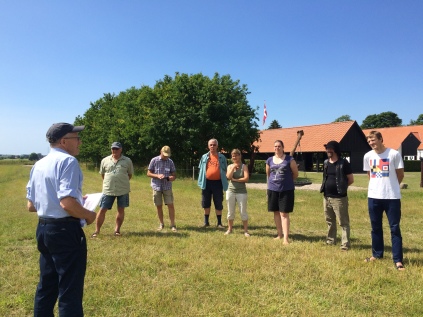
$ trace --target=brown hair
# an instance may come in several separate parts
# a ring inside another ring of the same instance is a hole
[[[274,143],[278,143],[276,142],[280,143],[280,144],[284,149],[284,144],[281,140],[278,140],[274,141]]]
[[[379,131],[373,130],[372,131],[371,130],[367,136],[366,135],[366,140],[368,140],[370,138],[376,138],[382,141],[383,143],[383,138],[381,133]]]

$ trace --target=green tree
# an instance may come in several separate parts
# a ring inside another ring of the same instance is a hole
[[[37,161],[39,159],[38,154],[37,154],[34,152],[32,152],[29,156],[29,160],[32,161]]]
[[[75,124],[82,124],[86,126],[85,130],[81,132],[82,142],[80,158],[98,163],[105,156],[110,154],[110,144],[114,141],[119,141],[123,144],[124,152],[138,164],[146,164],[154,156],[158,155],[162,146],[167,145],[172,148],[172,157],[180,168],[196,163],[201,155],[207,151],[207,141],[211,138],[218,139],[220,148],[229,153],[233,147],[250,153],[254,150],[251,146],[259,137],[257,110],[250,107],[247,100],[248,90],[246,85],[240,85],[239,80],[233,81],[229,75],[221,76],[216,73],[212,79],[201,74],[190,75],[176,73],[174,78],[167,76],[157,82],[153,88],[142,86],[139,90],[133,87],[117,95],[106,94],[100,99],[93,103],[84,115],[76,118]]]
[[[412,125],[423,125],[423,114],[420,114],[417,119],[418,120],[410,120],[410,125],[409,123],[410,127]]]
[[[273,122],[272,120],[268,128],[269,129],[275,129],[282,128],[282,127],[277,120],[273,120]]]
[[[393,127],[401,126],[402,122],[402,121],[398,116],[397,114],[389,111],[390,112],[383,112],[377,115],[377,114],[370,115],[365,118],[362,123],[361,128],[364,129],[378,128]]]
[[[352,121],[351,117],[349,116],[351,115],[343,115],[339,117],[332,122],[339,122]]]

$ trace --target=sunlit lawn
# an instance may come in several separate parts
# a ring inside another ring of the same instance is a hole
[[[395,271],[391,258],[389,231],[385,220],[385,259],[374,263],[364,264],[363,259],[371,254],[370,241],[370,226],[367,211],[366,195],[367,175],[355,175],[355,185],[365,189],[349,192],[352,239],[352,249],[347,252],[340,251],[339,246],[329,247],[324,244],[326,227],[323,214],[321,194],[317,191],[296,190],[295,211],[292,215],[292,245],[284,246],[273,238],[276,233],[273,222],[273,216],[266,211],[266,196],[264,190],[249,190],[250,238],[244,238],[238,214],[235,220],[236,226],[235,234],[227,236],[213,227],[205,230],[199,228],[203,221],[203,212],[200,206],[200,190],[191,179],[178,179],[174,184],[174,190],[178,232],[173,234],[168,227],[162,232],[155,231],[158,224],[148,177],[136,175],[132,181],[131,205],[127,210],[121,238],[113,236],[115,210],[109,211],[100,236],[94,240],[88,237],[94,230],[92,225],[84,229],[88,238],[88,266],[86,277],[84,303],[86,316],[422,316],[422,266],[423,190],[419,187],[420,173],[406,173],[405,181],[410,187],[403,191],[403,210],[402,231],[404,244],[406,272]],[[38,278],[38,254],[34,237],[37,221],[36,215],[26,211],[25,188],[30,167],[0,165],[0,209],[1,217],[0,232],[2,244],[1,252],[0,316],[31,316],[34,292]],[[101,191],[101,178],[98,173],[85,170],[84,193]],[[314,183],[320,183],[321,173],[307,173],[306,177]],[[263,176],[252,175],[252,180],[264,182]],[[211,224],[216,224],[212,213]]]

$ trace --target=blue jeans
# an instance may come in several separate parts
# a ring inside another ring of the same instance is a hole
[[[400,199],[378,199],[368,198],[368,207],[372,230],[371,232],[372,242],[372,255],[376,258],[383,258],[384,250],[384,244],[382,222],[383,213],[385,210],[388,220],[391,234],[392,246],[393,262],[395,263],[403,261],[403,255],[402,238],[400,229],[401,209],[401,203]]]
[[[53,310],[58,297],[59,301],[59,315],[62,317],[66,316],[79,317],[83,316],[82,300],[87,258],[87,247],[85,235],[78,220],[74,222],[62,222],[43,224],[39,222],[36,233],[37,245],[40,255],[39,263],[40,269],[40,278],[35,295],[34,308],[34,316],[39,317],[49,317],[53,316]]]

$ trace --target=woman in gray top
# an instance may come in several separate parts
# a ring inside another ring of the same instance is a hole
[[[228,229],[225,234],[226,235],[231,234],[232,232],[235,215],[236,203],[238,203],[244,230],[244,235],[247,237],[251,236],[248,232],[247,196],[246,183],[249,179],[249,174],[248,167],[241,162],[241,151],[235,148],[231,153],[232,164],[228,166],[226,177],[229,181],[229,185],[226,194],[228,213],[227,217],[228,221]]]

